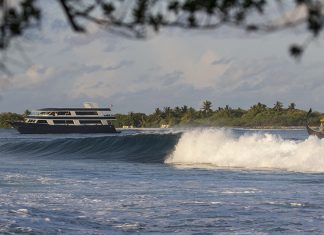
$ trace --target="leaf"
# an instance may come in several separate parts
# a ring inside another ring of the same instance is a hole
[[[298,59],[302,56],[303,52],[303,50],[302,46],[301,46],[294,44],[295,45],[291,45],[289,51],[290,51],[290,55],[296,58],[297,59]]]

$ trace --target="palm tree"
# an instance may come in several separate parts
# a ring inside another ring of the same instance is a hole
[[[268,108],[267,107],[266,105],[259,102],[257,104],[252,106],[250,109],[251,110],[255,112],[255,113],[259,113],[264,111]]]
[[[24,117],[26,117],[31,114],[31,111],[27,110],[29,109],[26,109],[23,114]]]
[[[232,114],[231,113],[232,108],[228,105],[226,105],[224,109],[225,112],[228,117]]]
[[[176,106],[173,111],[174,111],[175,116],[177,117],[181,116],[181,111],[180,107]]]
[[[207,116],[207,114],[211,113],[212,111],[211,106],[212,108],[212,103],[210,101],[206,100],[203,102],[203,105],[201,109],[203,113]]]
[[[160,117],[162,113],[162,111],[158,108],[156,108],[154,113],[153,114],[155,117],[160,118]]]
[[[274,110],[280,112],[278,111],[282,111],[283,107],[283,106],[282,102],[277,101],[274,106],[273,109]]]
[[[295,103],[290,103],[288,107],[289,110],[295,110],[295,106],[296,107]]]
[[[228,105],[225,106],[225,111],[230,111],[232,108]]]
[[[164,106],[163,111],[165,114],[167,116],[172,113],[172,109],[168,106],[166,107],[165,108]]]
[[[181,107],[181,111],[182,113],[186,113],[188,110],[188,106],[185,105]]]

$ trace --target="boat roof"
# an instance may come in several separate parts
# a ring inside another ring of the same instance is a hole
[[[33,111],[111,111],[111,109],[109,108],[44,108],[35,110]]]
[[[26,117],[29,119],[44,119],[49,120],[47,119],[54,120],[70,120],[74,119],[79,120],[114,120],[117,118],[114,116],[38,116],[30,115]]]

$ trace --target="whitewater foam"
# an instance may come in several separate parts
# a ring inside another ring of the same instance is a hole
[[[285,140],[276,135],[258,133],[250,134],[246,134],[236,138],[231,131],[219,129],[202,129],[200,130],[193,130],[182,134],[172,154],[168,156],[165,163],[172,164],[183,164],[204,166],[200,164],[210,164],[219,167],[259,169],[282,169],[290,171],[305,172],[324,172],[324,141],[312,136],[303,141]]]

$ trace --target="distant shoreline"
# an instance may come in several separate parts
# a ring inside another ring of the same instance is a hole
[[[155,127],[141,127],[125,128],[119,127],[115,129],[124,130],[161,130],[180,129],[191,129],[218,128],[241,129],[249,129],[254,130],[252,129],[259,130],[301,130],[307,128],[304,126],[262,126],[248,127],[228,126],[184,126],[182,127],[176,126],[167,128]],[[12,127],[0,127],[0,129],[15,129]],[[317,126],[311,126],[309,127],[315,128],[319,127]]]
[[[150,114],[135,112],[130,112],[127,114],[115,114],[116,120],[113,121],[113,125],[117,128],[130,127],[125,129],[140,128],[195,128],[193,127],[202,128],[208,127],[219,128],[231,128],[254,129],[279,129],[281,130],[304,129],[307,120],[310,125],[316,127],[320,126],[320,120],[324,114],[314,111],[310,113],[304,110],[296,109],[293,102],[285,109],[280,101],[272,109],[263,104],[259,103],[252,106],[247,110],[239,108],[232,108],[227,105],[224,107],[219,107],[215,110],[211,110],[211,102],[205,101],[200,109],[195,109],[186,105],[179,107],[165,107],[162,109],[156,108],[154,112]],[[24,114],[19,114],[7,112],[0,113],[0,128],[5,128],[9,127],[9,121],[22,121],[25,117],[29,115],[30,111],[26,110]]]

